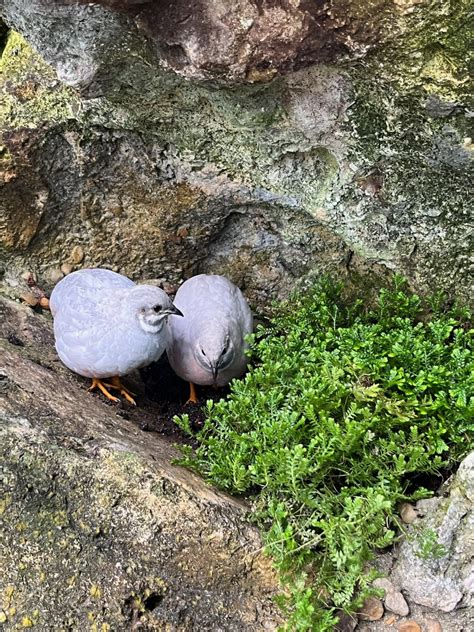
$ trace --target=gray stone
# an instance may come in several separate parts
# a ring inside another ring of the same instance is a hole
[[[473,509],[474,487],[474,453],[471,453],[461,464],[451,485],[449,496],[440,500],[435,509],[410,527],[407,538],[403,541],[398,552],[398,558],[390,577],[415,603],[437,610],[448,612],[458,607],[468,607],[473,605],[473,595],[470,577],[473,571],[474,537],[474,514]]]
[[[282,621],[272,599],[278,589],[277,579],[262,551],[262,543],[256,530],[247,523],[245,505],[207,486],[200,478],[171,463],[179,454],[167,441],[155,433],[146,433],[116,413],[120,411],[84,390],[83,380],[63,368],[55,354],[49,317],[36,314],[29,308],[0,297],[0,531],[0,589],[5,629],[18,629],[34,625],[39,629],[98,629],[235,630],[275,629]]]
[[[388,578],[377,578],[373,583],[374,587],[384,590],[383,602],[387,610],[401,616],[407,616],[409,613],[409,608],[407,603],[402,594]]]
[[[400,591],[394,590],[387,593],[384,599],[384,604],[387,610],[391,611],[395,614],[402,616],[407,616],[409,613],[409,607],[405,599]]]

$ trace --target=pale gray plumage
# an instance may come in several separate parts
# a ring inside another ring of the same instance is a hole
[[[154,286],[136,284],[127,277],[105,269],[84,269],[68,275],[55,286],[50,298],[50,305],[54,320],[54,331],[57,351],[64,364],[73,371],[83,376],[95,378],[102,378],[125,375],[158,359],[166,348],[169,334],[167,319],[171,313],[179,313],[164,291]]]
[[[174,300],[175,305],[185,314],[183,318],[170,317],[169,323],[171,335],[167,353],[171,366],[180,377],[194,384],[223,386],[235,377],[239,377],[244,373],[247,363],[245,352],[247,344],[243,338],[253,330],[253,319],[251,311],[241,291],[225,277],[216,275],[198,275],[186,281],[179,289]]]

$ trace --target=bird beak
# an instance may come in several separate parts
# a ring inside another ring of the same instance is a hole
[[[213,378],[214,384],[216,384],[218,372],[219,368],[218,365],[213,365],[211,366]]]
[[[165,313],[183,317],[184,315],[175,305],[171,305],[173,306]]]

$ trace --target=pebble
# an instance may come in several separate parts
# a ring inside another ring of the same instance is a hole
[[[385,594],[383,598],[384,604],[387,609],[395,614],[402,616],[407,616],[409,613],[409,607],[403,595],[389,579],[385,578],[379,578],[373,581],[373,586],[384,590]]]
[[[35,295],[29,292],[25,292],[20,297],[23,302],[32,307],[36,306],[38,304],[39,300]]]
[[[390,611],[396,614],[404,617],[409,614],[409,607],[405,599],[400,591],[395,590],[387,593],[384,600],[385,607]]]
[[[73,247],[73,248],[70,255],[70,259],[73,264],[79,264],[83,261],[85,254],[84,256],[84,251],[82,247],[78,245],[77,245]]]
[[[49,299],[45,297],[43,297],[39,300],[39,304],[42,309],[45,309],[50,310]]]
[[[375,588],[382,589],[385,591],[385,596],[388,592],[392,592],[396,590],[395,586],[394,585],[388,578],[385,578],[381,577],[383,578],[378,578],[373,581],[373,585]]]
[[[356,615],[350,615],[344,612],[337,612],[338,619],[338,623],[334,626],[334,632],[353,632],[357,626],[358,620]]]
[[[422,632],[420,626],[415,621],[411,620],[399,624],[398,628],[398,632]]]
[[[384,613],[384,608],[381,600],[375,597],[369,597],[364,603],[360,612],[359,611],[359,616],[362,620],[375,621],[381,619]]]
[[[438,620],[432,619],[427,619],[425,622],[426,626],[425,627],[426,632],[442,632],[442,627]]]
[[[405,524],[409,524],[413,523],[416,518],[418,517],[418,513],[414,506],[409,503],[403,503],[400,508],[400,515],[402,520]]]
[[[74,271],[74,266],[68,263],[63,263],[60,269],[64,276],[66,276],[72,272]]]
[[[56,268],[51,270],[50,271],[48,275],[50,281],[54,284],[58,283],[63,277],[64,275],[63,273],[60,269]]]

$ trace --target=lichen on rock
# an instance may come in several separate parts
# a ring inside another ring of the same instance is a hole
[[[301,278],[328,272],[338,276],[368,268],[402,272],[418,290],[444,289],[466,300],[470,294],[469,178],[472,174],[468,103],[466,2],[433,2],[428,10],[421,2],[383,2],[366,7],[344,8],[345,29],[366,18],[365,10],[393,17],[391,29],[381,35],[374,22],[370,47],[357,49],[356,60],[344,56],[281,76],[278,72],[306,64],[309,58],[295,58],[288,68],[283,64],[271,82],[235,85],[196,81],[201,75],[197,56],[181,73],[195,80],[190,82],[162,67],[166,52],[145,23],[153,11],[150,4],[107,3],[107,8],[92,4],[2,1],[4,19],[25,34],[71,89],[58,84],[51,70],[13,32],[2,61],[10,76],[1,79],[7,90],[7,108],[3,108],[4,180],[7,219],[2,230],[7,276],[13,280],[27,261],[47,278],[49,269],[59,267],[70,248],[78,244],[85,249],[84,265],[113,265],[130,275],[169,276],[172,282],[199,271],[236,270],[234,280],[244,283],[252,299],[263,306],[275,291],[284,297]],[[191,207],[178,202],[184,190],[193,191]],[[24,144],[21,127],[36,128]],[[22,96],[33,73],[34,90]],[[120,251],[113,245],[125,240],[127,248]],[[260,19],[265,20],[270,8],[265,5]],[[252,260],[263,260],[255,270]],[[334,17],[343,6],[336,3]]]

